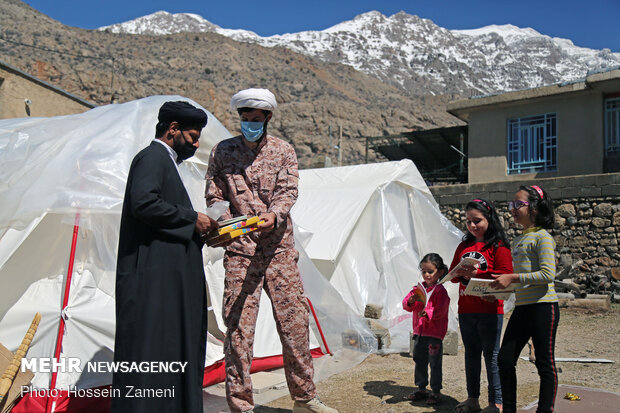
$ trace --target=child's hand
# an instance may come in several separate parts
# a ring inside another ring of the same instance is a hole
[[[493,274],[493,277],[495,277],[495,281],[491,282],[489,286],[494,289],[501,289],[506,288],[512,283],[518,280],[518,274]]]
[[[476,267],[472,265],[468,265],[464,264],[461,268],[457,269],[456,274],[460,277],[462,277],[468,279],[475,276],[477,272],[477,271]]]
[[[413,306],[415,304],[413,303],[419,302],[421,301],[419,296],[416,292],[416,291],[418,288],[418,286],[414,286],[413,290],[412,288],[412,293],[413,293],[409,298],[407,302],[407,303],[409,306]]]

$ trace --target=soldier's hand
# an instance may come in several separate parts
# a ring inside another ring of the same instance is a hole
[[[219,227],[219,224],[214,220],[205,214],[198,212],[197,220],[195,226],[195,230],[201,237],[205,237],[205,236]]]
[[[259,225],[258,226],[258,231],[269,231],[273,229],[275,225],[276,220],[276,216],[275,213],[271,212],[267,212],[259,215],[259,219],[265,222],[264,223]]]

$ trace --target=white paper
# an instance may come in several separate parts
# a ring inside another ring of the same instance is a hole
[[[465,290],[465,295],[482,296],[493,296],[498,299],[508,299],[515,289],[522,285],[519,283],[512,283],[507,287],[503,289],[495,289],[490,287],[490,284],[495,280],[489,279],[471,278]]]
[[[478,269],[480,263],[477,259],[469,257],[465,257],[445,276],[442,279],[438,284],[442,284],[455,278],[457,275],[458,270],[466,266],[473,266]]]

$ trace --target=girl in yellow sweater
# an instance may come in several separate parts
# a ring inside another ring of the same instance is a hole
[[[503,339],[498,358],[504,413],[516,413],[516,364],[521,351],[531,337],[535,349],[536,365],[540,379],[539,400],[536,413],[552,413],[557,390],[557,375],[554,356],[555,340],[559,317],[558,299],[554,289],[555,268],[555,243],[553,237],[546,230],[554,226],[554,212],[551,198],[538,185],[531,186],[521,186],[514,199],[509,205],[515,222],[523,226],[523,233],[512,242],[512,251],[514,274],[498,274],[491,287],[504,288],[513,283],[521,283],[515,292],[516,297],[515,309],[510,319]]]

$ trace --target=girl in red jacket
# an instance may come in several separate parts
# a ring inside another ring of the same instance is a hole
[[[513,273],[512,259],[504,231],[494,207],[491,203],[483,199],[475,199],[465,204],[466,222],[468,231],[457,248],[451,266],[451,270],[465,257],[476,258],[479,262],[477,268],[470,267],[459,271],[452,282],[460,282],[458,308],[460,329],[465,351],[465,370],[468,399],[456,406],[455,413],[466,413],[479,411],[481,360],[481,354],[484,355],[488,382],[488,397],[489,405],[481,412],[486,413],[499,412],[502,407],[502,395],[498,365],[498,356],[503,320],[503,300],[497,300],[493,297],[482,298],[463,294],[470,277],[494,279],[493,274]]]
[[[423,284],[426,294],[416,290],[419,286],[414,287],[404,299],[402,304],[404,309],[409,312],[413,312],[413,325],[414,341],[413,358],[415,362],[415,385],[419,388],[408,396],[409,400],[421,400],[426,399],[426,403],[430,405],[438,405],[442,383],[442,356],[443,350],[442,341],[447,331],[448,321],[449,298],[446,289],[436,282],[447,272],[447,268],[439,254],[431,253],[424,256],[419,265],[424,280]],[[427,392],[426,387],[429,383],[428,370],[429,361],[431,372],[430,379],[431,393]],[[428,299],[426,304],[418,300],[424,296]]]

